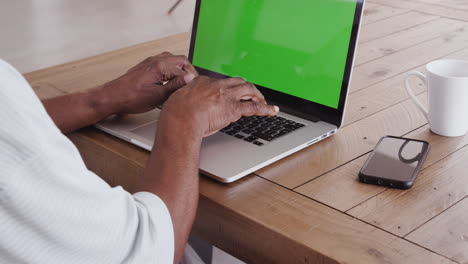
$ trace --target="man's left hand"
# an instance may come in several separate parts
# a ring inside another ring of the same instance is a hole
[[[142,113],[153,109],[158,106],[163,104],[166,100],[174,91],[188,83],[199,74],[188,60],[186,56],[175,56],[168,52],[162,54],[148,58],[131,69],[126,73],[120,77],[98,88],[96,92],[99,94],[99,100],[105,100],[101,105],[112,106],[114,114],[133,114]]]

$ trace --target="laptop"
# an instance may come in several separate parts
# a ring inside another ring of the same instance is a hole
[[[244,117],[215,134],[204,139],[201,147],[200,169],[203,174],[225,183],[232,182],[285,157],[333,135],[342,124],[363,8],[364,0],[290,0],[197,0],[192,31],[189,58],[200,74],[215,78],[241,77],[256,85],[269,103],[280,107],[280,111],[276,117]],[[109,118],[95,125],[100,129],[145,149],[152,149],[160,108],[143,114]]]

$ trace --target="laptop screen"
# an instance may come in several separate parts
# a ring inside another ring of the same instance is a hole
[[[200,8],[192,61],[195,66],[229,76],[239,76],[255,84],[336,109],[338,109],[356,9],[357,0],[202,0]]]

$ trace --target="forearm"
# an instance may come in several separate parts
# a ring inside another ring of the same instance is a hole
[[[151,192],[157,195],[164,201],[170,212],[173,224],[175,243],[175,251],[174,262],[179,263],[183,253],[195,216],[198,203],[199,187],[199,156],[202,137],[193,132],[193,130],[184,124],[174,125],[170,127],[160,124],[156,137],[155,144],[147,165],[145,172],[140,181],[140,191],[146,191]]]
[[[58,128],[65,134],[72,132],[76,130],[93,124],[115,113],[116,112],[115,107],[110,104],[111,102],[106,99],[106,95],[101,90],[101,86],[84,92],[69,94],[53,98],[43,100],[42,102],[48,113]]]

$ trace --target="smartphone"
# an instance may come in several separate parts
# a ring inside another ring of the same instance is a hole
[[[408,189],[412,187],[429,151],[430,147],[429,143],[425,141],[399,137],[389,136],[384,136],[379,141],[377,145],[363,166],[359,174],[359,178],[361,182],[371,184],[394,188],[404,189]]]

